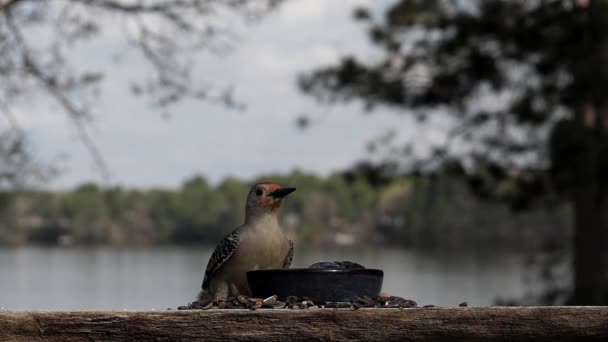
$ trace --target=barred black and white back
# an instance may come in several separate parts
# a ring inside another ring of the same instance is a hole
[[[288,268],[289,268],[292,262],[294,253],[294,246],[292,241],[290,240],[288,240],[289,246],[289,248],[287,256],[283,265],[283,268],[287,269]]]
[[[238,248],[240,240],[239,227],[223,238],[217,246],[211,256],[205,271],[204,279],[201,286],[203,290],[199,296],[199,300],[209,291],[209,285],[212,274],[218,270],[234,253]]]

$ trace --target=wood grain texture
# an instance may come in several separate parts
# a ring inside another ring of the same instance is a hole
[[[380,340],[388,341],[436,340],[532,340],[557,341],[587,339],[608,340],[608,307],[489,307],[481,308],[364,309],[355,310],[348,309],[264,310],[250,311],[246,310],[128,311],[0,311],[0,341],[118,341],[133,340],[168,341],[217,340]]]

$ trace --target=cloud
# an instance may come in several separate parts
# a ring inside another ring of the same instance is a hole
[[[301,94],[294,83],[298,74],[335,62],[344,54],[351,52],[369,54],[370,50],[364,30],[351,20],[352,8],[356,5],[372,3],[368,1],[291,0],[285,3],[279,10],[248,29],[247,35],[233,55],[224,56],[200,55],[194,76],[219,84],[236,83],[236,94],[247,103],[247,110],[241,113],[213,104],[187,101],[175,107],[171,120],[163,120],[158,112],[151,110],[139,99],[133,98],[128,91],[128,80],[142,75],[146,70],[134,52],[125,52],[122,65],[112,65],[103,90],[103,99],[94,110],[99,113],[91,133],[108,162],[116,183],[133,186],[177,186],[186,178],[196,173],[204,173],[215,183],[228,175],[249,178],[268,172],[286,172],[295,168],[326,174],[330,171],[346,167],[365,155],[365,142],[391,127],[407,124],[402,117],[382,111],[371,116],[363,116],[358,105],[333,107],[327,116],[322,116],[328,109]],[[22,115],[31,127],[37,127],[37,138],[43,154],[64,149],[70,156],[68,170],[54,181],[51,186],[65,188],[97,176],[92,170],[92,162],[86,151],[69,132],[64,117],[28,108]],[[107,54],[107,47],[117,47],[114,36],[85,51],[78,51],[74,58],[86,63],[92,55]],[[300,113],[308,113],[322,120],[305,131],[297,130],[295,119]]]
[[[356,6],[368,3],[367,1],[346,1],[336,2],[302,0],[289,2],[277,13],[251,30],[249,38],[232,58],[231,73],[238,82],[237,92],[249,103],[260,101],[274,104],[271,115],[288,116],[292,117],[302,111],[310,111],[312,106],[318,109],[319,105],[312,105],[310,99],[304,98],[296,87],[296,81],[298,76],[315,68],[336,63],[345,54],[350,53],[361,54],[370,49],[365,32],[351,18],[352,9]],[[250,106],[255,108],[255,103]]]

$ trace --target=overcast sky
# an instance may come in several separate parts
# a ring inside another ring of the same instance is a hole
[[[226,56],[202,56],[198,62],[198,73],[208,80],[222,84],[234,82],[236,96],[247,104],[247,109],[241,112],[214,105],[192,101],[184,103],[173,109],[170,120],[163,119],[159,112],[151,110],[143,101],[131,97],[127,80],[138,76],[138,59],[127,55],[119,66],[113,65],[105,81],[102,100],[96,111],[98,115],[90,130],[109,165],[113,184],[142,187],[179,185],[185,178],[200,172],[216,183],[228,175],[246,178],[269,172],[287,172],[295,168],[325,175],[332,171],[345,168],[366,155],[365,142],[391,128],[407,129],[407,122],[403,118],[386,112],[364,115],[359,105],[333,107],[329,110],[299,92],[295,83],[298,74],[336,61],[342,56],[353,51],[362,54],[372,54],[363,26],[352,20],[352,9],[357,5],[372,2],[363,0],[290,0],[260,22],[247,27],[243,42],[233,54]],[[21,123],[33,134],[35,151],[49,160],[62,155],[68,156],[61,161],[63,172],[46,186],[55,188],[67,188],[86,181],[99,181],[100,177],[87,151],[78,141],[74,130],[63,114],[41,107],[34,107],[18,112]],[[109,40],[75,56],[76,60],[91,62],[97,59],[107,64],[111,57],[103,46],[113,46]],[[316,120],[309,129],[299,130],[294,122],[300,113],[310,114]],[[391,1],[373,1],[378,11]]]

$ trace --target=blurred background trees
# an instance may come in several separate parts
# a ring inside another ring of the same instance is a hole
[[[123,47],[116,51],[105,51],[112,55],[110,62],[118,62],[127,50],[138,52],[139,64],[150,70],[139,78],[130,80],[124,90],[142,98],[155,110],[167,115],[171,107],[185,99],[194,99],[215,102],[238,109],[241,105],[233,96],[231,84],[215,84],[209,81],[191,77],[195,59],[202,52],[221,54],[229,52],[237,42],[239,33],[235,21],[252,21],[267,13],[280,4],[283,0],[229,0],[225,1],[207,0],[187,0],[173,1],[155,0],[140,2],[117,0],[71,0],[49,1],[3,0],[0,4],[0,113],[8,119],[11,126],[0,132],[0,186],[22,185],[29,179],[43,179],[55,173],[54,166],[38,162],[29,147],[27,134],[20,126],[13,112],[14,107],[32,105],[32,101],[48,103],[67,115],[73,124],[79,140],[87,149],[103,179],[110,180],[110,170],[95,142],[88,132],[88,125],[98,112],[94,109],[100,96],[101,84],[110,71],[106,67],[74,58],[75,52],[84,52],[104,37],[124,41]],[[226,16],[234,21],[226,22]]]
[[[374,244],[433,251],[438,250],[482,249],[516,252],[534,250],[543,243],[547,231],[556,239],[569,239],[571,214],[566,206],[549,215],[541,209],[514,215],[505,205],[483,201],[474,196],[461,179],[445,176],[432,180],[427,177],[398,176],[381,186],[373,186],[364,176],[348,177],[338,172],[324,179],[313,174],[295,171],[289,174],[270,174],[250,181],[227,178],[219,184],[211,186],[203,176],[195,176],[185,181],[179,190],[149,189],[145,190],[127,189],[117,187],[101,188],[93,184],[84,184],[71,191],[27,191],[2,193],[3,207],[0,228],[0,245],[20,245],[31,243],[54,245],[94,244],[100,245],[201,244],[213,244],[244,220],[244,198],[252,183],[269,179],[285,184],[297,186],[298,190],[286,203],[281,216],[283,223],[303,245],[321,245],[364,246]]]
[[[444,131],[444,139],[422,152],[394,157],[404,171],[436,172],[443,170],[466,178],[474,192],[483,198],[509,201],[515,210],[551,206],[564,200],[573,207],[575,232],[571,244],[573,252],[573,287],[568,302],[579,304],[608,304],[608,132],[608,114],[605,91],[608,79],[605,68],[608,39],[608,1],[500,1],[460,2],[403,0],[392,5],[381,18],[376,18],[366,9],[358,9],[353,16],[368,26],[370,36],[381,55],[375,60],[346,56],[339,65],[321,68],[301,78],[301,89],[322,101],[332,102],[358,100],[371,109],[378,105],[397,107],[399,113],[416,116],[419,121],[442,120],[449,128]],[[564,300],[555,295],[552,300]]]

